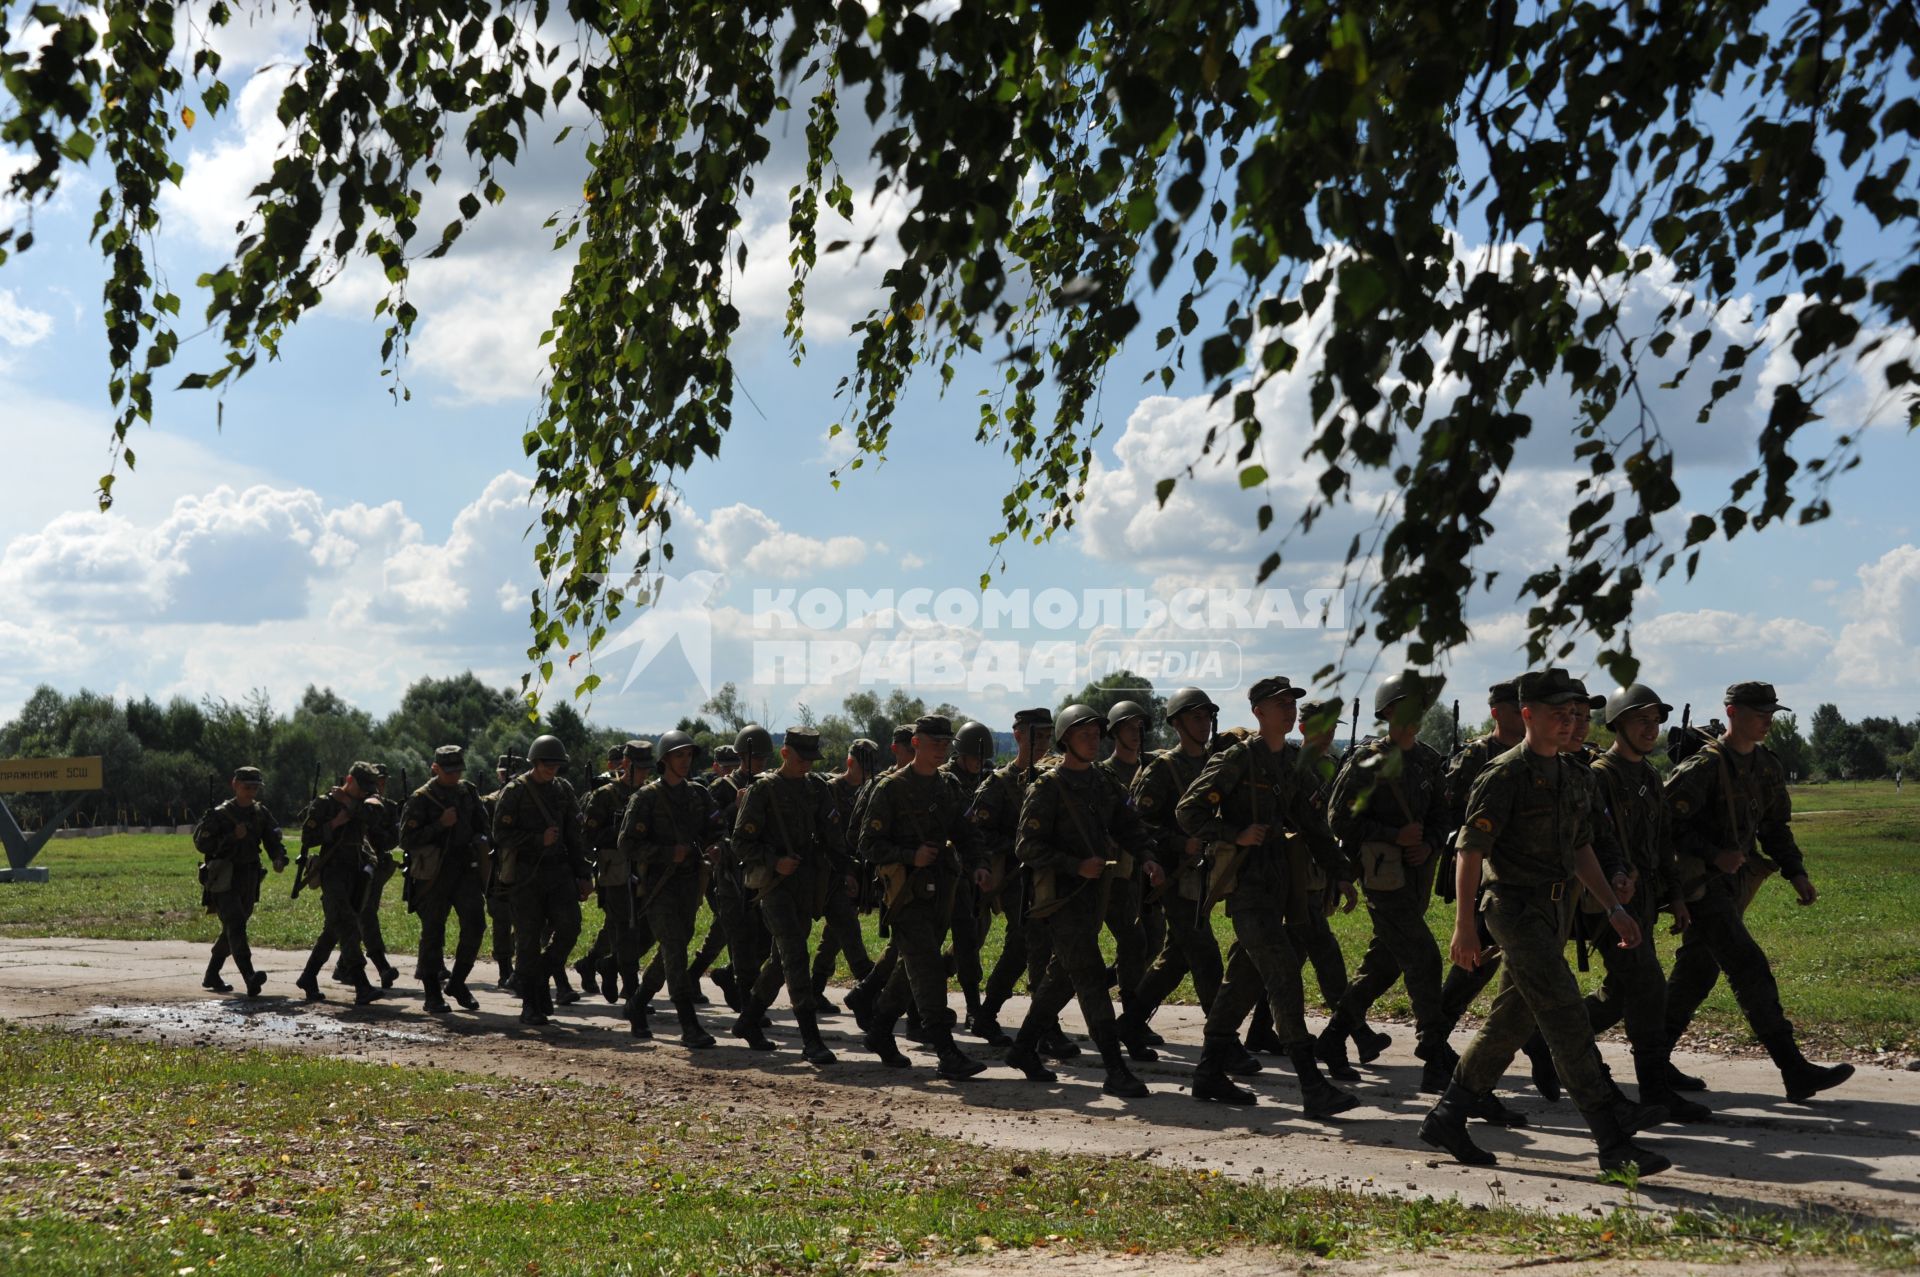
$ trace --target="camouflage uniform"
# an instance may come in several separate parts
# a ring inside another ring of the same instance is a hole
[[[985,894],[990,904],[996,897],[1006,922],[1001,951],[982,991],[982,1015],[994,1020],[1022,974],[1027,975],[1030,994],[1037,993],[1050,956],[1051,934],[1043,924],[1027,917],[1028,880],[1016,851],[1021,807],[1040,770],[1036,763],[1023,769],[1011,761],[986,776],[974,794],[969,814],[982,859],[991,874]]]
[[[734,834],[749,785],[754,779],[737,768],[709,785],[723,831],[717,843],[709,897],[714,926],[729,955],[728,983],[732,984],[735,998],[743,999],[756,981],[769,952],[769,939],[760,912],[752,908],[743,877],[744,869],[734,854]],[[715,972],[716,982],[721,979],[720,971]]]
[[[421,930],[416,972],[426,985],[429,1002],[438,1001],[448,914],[458,919],[458,936],[447,989],[461,993],[479,952],[486,921],[482,877],[490,820],[476,787],[462,778],[449,787],[432,780],[410,794],[401,812],[399,842],[407,857],[410,908],[419,915]],[[449,828],[442,823],[442,812],[455,811],[456,823]]]
[[[491,932],[491,955],[499,969],[499,983],[504,986],[511,980],[515,949],[510,898],[495,865],[495,870],[484,885],[486,905]],[[481,798],[485,820],[483,827],[490,832],[499,799],[511,777],[500,782],[499,788]],[[507,770],[505,757],[496,772]]]
[[[563,978],[566,962],[579,936],[581,920],[577,883],[590,880],[592,874],[576,799],[571,786],[561,777],[541,784],[531,771],[509,782],[495,806],[492,834],[499,875],[511,902],[523,1020],[540,1023],[554,1010],[548,982]],[[544,843],[548,828],[559,830],[553,845]]]
[[[309,956],[301,982],[311,999],[318,993],[314,981],[337,944],[341,954],[340,971],[359,991],[363,1001],[371,993],[362,952],[362,905],[370,885],[376,854],[388,848],[376,845],[385,840],[389,826],[378,805],[366,799],[355,801],[337,789],[311,803],[303,822],[301,848],[319,847],[319,857],[308,866],[307,883],[320,887],[324,926]],[[372,773],[359,778],[366,793],[374,789]],[[330,824],[341,813],[348,818],[336,828]]]
[[[638,788],[621,775],[595,789],[587,797],[581,812],[588,857],[594,862],[597,898],[603,913],[603,925],[592,949],[579,966],[584,981],[590,973],[610,982],[624,981],[631,996],[642,955],[653,945],[654,937],[638,898],[637,869],[618,842],[625,814]],[[609,983],[606,995],[608,1001],[616,1000],[615,983]]]
[[[259,896],[264,874],[261,852],[265,850],[277,868],[285,868],[287,855],[279,825],[269,810],[259,802],[243,805],[231,798],[204,814],[192,833],[193,845],[205,859],[209,876],[221,862],[231,866],[229,884],[223,891],[202,890],[202,906],[220,919],[222,930],[211,951],[205,986],[216,989],[222,982],[219,973],[229,955],[251,992],[258,986],[248,938],[248,925]],[[245,834],[235,835],[235,826],[245,827]]]
[[[366,957],[380,974],[383,986],[390,987],[398,977],[398,972],[388,959],[380,915],[384,891],[398,869],[398,862],[391,852],[399,843],[400,804],[389,800],[383,790],[369,801],[368,829],[368,849],[372,852],[371,871],[360,905],[361,940]],[[335,979],[351,984],[343,965],[336,968]],[[388,777],[384,766],[376,764],[377,775],[383,783]]]
[[[689,951],[700,905],[704,848],[716,837],[718,811],[708,790],[689,782],[672,783],[664,775],[640,788],[627,806],[618,837],[619,850],[638,876],[646,921],[658,945],[657,959],[668,994],[681,1018],[683,1030],[696,1025],[694,981],[689,970]],[[627,1007],[630,1020],[639,1021],[644,1007],[644,985]],[[675,861],[675,846],[688,846],[692,852],[683,860]]]
[[[955,886],[950,924],[951,949],[956,978],[961,990],[969,1019],[979,1012],[981,989],[985,974],[981,962],[981,950],[987,935],[990,916],[984,908],[981,896],[970,872],[961,876]],[[975,796],[992,769],[984,764],[978,771],[970,772],[956,759],[951,758],[939,769],[963,794],[962,813],[970,808]]]
[[[1184,976],[1192,974],[1195,994],[1203,1011],[1211,1008],[1225,970],[1209,919],[1201,914],[1200,905],[1206,893],[1206,872],[1201,858],[1184,854],[1189,836],[1175,820],[1176,806],[1206,765],[1208,754],[1192,755],[1177,747],[1155,753],[1135,775],[1132,791],[1134,811],[1153,837],[1153,853],[1168,879],[1166,918],[1168,937],[1166,945],[1135,990],[1142,1014],[1148,1015],[1173,993]]]
[[[951,1027],[955,1018],[948,1004],[946,966],[940,954],[956,910],[955,899],[961,881],[982,865],[966,815],[970,798],[959,780],[943,769],[924,776],[909,766],[881,778],[863,807],[859,843],[862,858],[877,868],[904,867],[906,886],[884,913],[899,961],[873,1007],[876,1031],[890,1033],[892,1023],[911,1005],[919,1014],[922,1025],[937,1032]],[[941,849],[931,866],[916,869],[912,864],[922,843]]]
[[[1145,899],[1145,866],[1148,856],[1141,856],[1129,877],[1112,881],[1108,895],[1105,927],[1114,939],[1119,987],[1123,1004],[1132,1004],[1154,954],[1148,948],[1143,918]],[[1111,778],[1130,799],[1132,783],[1143,767],[1139,759],[1128,765],[1110,756],[1094,765]]]
[[[1329,915],[1337,895],[1336,885],[1329,881],[1316,890],[1310,890],[1303,910],[1297,910],[1288,924],[1288,935],[1295,947],[1312,965],[1324,1004],[1331,1010],[1337,1009],[1345,998],[1349,983],[1344,954],[1329,922]],[[1303,748],[1298,766],[1303,774],[1316,782],[1308,801],[1315,812],[1325,820],[1338,768],[1336,760],[1330,755]]]
[[[839,850],[843,835],[823,782],[809,774],[788,776],[774,773],[760,775],[748,789],[734,827],[733,854],[743,869],[778,960],[763,964],[742,1016],[766,1009],[784,979],[795,1015],[812,1014],[814,1000],[808,951],[814,903],[807,896],[823,866]],[[781,875],[774,866],[785,857],[799,862],[791,875]]]

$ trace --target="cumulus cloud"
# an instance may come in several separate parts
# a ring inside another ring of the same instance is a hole
[[[762,510],[741,502],[717,510],[704,519],[693,515],[694,548],[703,560],[719,571],[790,580],[859,563],[866,557],[868,545],[858,537],[842,535],[822,539],[787,530]]]
[[[1849,618],[1835,641],[1829,669],[1836,684],[1861,690],[1909,693],[1920,683],[1920,548],[1909,544],[1897,547],[1857,570],[1858,590],[1845,604]],[[1892,706],[1896,712],[1904,712],[1906,706]]]
[[[30,347],[44,340],[53,329],[52,316],[21,303],[13,290],[0,289],[0,344],[16,348]],[[0,180],[4,180],[4,173],[0,173]]]

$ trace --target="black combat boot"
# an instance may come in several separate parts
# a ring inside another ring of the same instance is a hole
[[[582,994],[571,985],[566,976],[567,967],[563,963],[554,970],[551,977],[553,988],[552,1000],[555,1005],[563,1006],[574,1005],[581,1000]]]
[[[1788,1028],[1762,1037],[1761,1042],[1781,1074],[1788,1099],[1794,1102],[1804,1102],[1819,1092],[1840,1085],[1852,1077],[1855,1071],[1854,1066],[1848,1063],[1826,1066],[1817,1065],[1807,1060],[1795,1041],[1792,1029]]]
[[[1420,1093],[1442,1095],[1447,1091],[1460,1057],[1445,1039],[1436,1035],[1423,1040],[1416,1046],[1415,1055],[1422,1060],[1422,1076],[1419,1088]]]
[[[381,999],[384,995],[382,989],[367,979],[364,969],[354,973],[353,986],[355,990],[355,1005],[364,1006]]]
[[[662,990],[665,984],[665,974],[663,965],[657,959],[651,963],[641,973],[632,998],[650,1006],[653,1000]],[[697,1001],[704,1002],[704,998]]]
[[[1467,1119],[1484,1100],[1455,1081],[1449,1085],[1440,1099],[1421,1123],[1418,1135],[1422,1142],[1445,1151],[1462,1164],[1474,1166],[1490,1166],[1497,1163],[1494,1155],[1475,1144],[1468,1133]]]
[[[977,1075],[987,1067],[985,1063],[974,1059],[965,1054],[954,1040],[950,1027],[944,1026],[933,1026],[931,1033],[939,1061],[937,1071],[940,1076],[954,1080],[960,1080]]]
[[[1150,1094],[1148,1088],[1129,1068],[1113,1022],[1109,1021],[1093,1028],[1092,1035],[1105,1069],[1105,1077],[1102,1088],[1105,1093],[1122,1098],[1144,1098]]]
[[[513,966],[510,959],[497,960],[498,973],[496,983],[496,987],[503,990],[508,990],[514,975]]]
[[[884,983],[875,972],[871,971],[862,979],[842,998],[845,1009],[854,1016],[857,1025],[865,1032],[871,1032],[875,1026],[872,1018]],[[891,1038],[891,1025],[886,1031]]]
[[[902,1018],[900,1035],[917,1044],[930,1045],[931,1041],[928,1029],[917,1007],[910,1005]]]
[[[981,1004],[979,990],[971,986],[963,985],[962,990],[964,1009],[964,1023],[970,1024],[980,1014]]]
[[[1667,1055],[1664,1051],[1645,1054],[1635,1051],[1634,1062],[1640,1097],[1644,1103],[1661,1105],[1668,1111],[1669,1121],[1686,1124],[1706,1123],[1712,1121],[1712,1111],[1705,1105],[1686,1098],[1666,1086]]]
[[[978,1008],[969,1015],[967,1027],[972,1034],[991,1046],[1005,1046],[1010,1044],[1011,1040],[997,1019],[1002,1003],[1000,999],[989,996],[983,998]]]
[[[1226,1065],[1231,1053],[1239,1048],[1237,1040],[1232,1042],[1222,1039],[1208,1039],[1203,1046],[1203,1050],[1192,1077],[1191,1091],[1196,1100],[1246,1106],[1257,1104],[1255,1093],[1232,1082],[1228,1076]]]
[[[249,999],[258,997],[267,979],[265,974],[249,967],[243,974],[246,984],[246,995]]]
[[[462,961],[455,964],[443,988],[445,995],[450,997],[462,1008],[469,1011],[476,1011],[479,1006],[477,999],[468,988],[466,981],[472,970],[472,962]]]
[[[1058,1077],[1044,1062],[1037,1048],[1043,1034],[1042,1024],[1030,1013],[1022,1023],[1014,1038],[1006,1059],[1008,1065],[1021,1071],[1028,1080],[1048,1083],[1057,1082]]]
[[[1316,1039],[1313,1052],[1330,1077],[1343,1081],[1359,1081],[1361,1076],[1348,1057],[1347,1048],[1350,1027],[1338,1012]]]
[[[224,958],[215,958],[210,961],[203,978],[202,986],[205,990],[222,993],[231,992],[233,987],[222,978],[221,969],[224,964]]]
[[[390,990],[399,979],[399,971],[382,954],[372,959],[374,965],[380,976],[380,988]]]
[[[707,974],[723,995],[723,1000],[729,1008],[737,1012],[743,1009],[742,991],[731,967],[715,967]]]
[[[1536,1029],[1522,1046],[1522,1050],[1529,1060],[1531,1077],[1534,1086],[1541,1096],[1549,1102],[1557,1102],[1562,1096],[1562,1087],[1556,1065],[1541,1033]]]
[[[652,1041],[654,1036],[649,1022],[649,1014],[646,1003],[634,999],[626,1004],[625,1013],[629,1023],[630,1034],[634,1039],[642,1041]]]
[[[820,1068],[837,1062],[834,1054],[826,1045],[821,1037],[816,1014],[811,1007],[794,1009],[794,1014],[800,1033],[803,1059]]]
[[[1327,1119],[1354,1107],[1360,1102],[1354,1095],[1332,1085],[1320,1071],[1311,1043],[1302,1043],[1289,1048],[1287,1054],[1294,1068],[1301,1090],[1305,1116],[1314,1119]]]
[[[1116,1035],[1125,1047],[1131,1060],[1142,1062],[1153,1062],[1159,1059],[1158,1053],[1146,1039],[1146,1028],[1136,995],[1124,992],[1121,996],[1123,1013],[1114,1023]]]
[[[1263,999],[1255,1008],[1243,1041],[1247,1050],[1253,1053],[1278,1056],[1288,1054],[1285,1047],[1276,1035],[1270,1005]]]
[[[699,1019],[696,1005],[690,997],[674,1003],[681,1030],[681,1044],[690,1049],[699,1050],[713,1048],[717,1044],[713,1036],[705,1030]]]
[[[874,1011],[866,1016],[865,1022],[868,1026],[862,1038],[862,1048],[877,1056],[881,1063],[891,1068],[904,1068],[909,1066],[910,1060],[899,1050],[893,1031],[898,1017]]]
[[[730,1035],[746,1043],[752,1050],[766,1052],[776,1050],[776,1044],[767,1037],[762,1026],[762,1018],[766,1006],[751,998],[742,1007],[739,1015],[730,1029]]]
[[[579,978],[580,988],[586,995],[598,992],[598,971],[590,953],[572,966]]]
[[[1353,1021],[1349,1036],[1353,1044],[1358,1061],[1363,1064],[1372,1063],[1391,1045],[1391,1035],[1375,1030],[1361,1018]]]
[[[327,956],[326,950],[316,946],[310,956],[301,976],[295,982],[297,988],[303,991],[305,1002],[315,1002],[327,1000],[319,987],[318,974]]]
[[[620,1001],[620,975],[617,958],[610,953],[593,971],[597,981],[597,990],[605,1003],[613,1005]],[[594,993],[596,989],[593,985],[587,985],[584,991],[589,994]]]
[[[1502,1128],[1522,1128],[1529,1124],[1526,1115],[1505,1106],[1491,1091],[1482,1096],[1470,1097],[1470,1116]]]
[[[1264,1071],[1265,1066],[1258,1056],[1248,1050],[1236,1035],[1223,1045],[1223,1068],[1226,1073],[1235,1076],[1254,1076]]]
[[[1671,1161],[1662,1154],[1638,1145],[1631,1138],[1635,1128],[1622,1120],[1619,1104],[1615,1103],[1593,1113],[1584,1114],[1599,1147],[1599,1159],[1603,1176],[1629,1172],[1645,1178],[1671,1168]]]
[[[1047,1058],[1059,1061],[1068,1061],[1078,1058],[1081,1053],[1080,1047],[1066,1036],[1055,1019],[1040,1037],[1038,1049],[1040,1054]]]
[[[1708,1089],[1706,1081],[1698,1076],[1686,1074],[1673,1065],[1670,1055],[1665,1068],[1665,1084],[1672,1091],[1694,1093],[1703,1092]]]
[[[437,973],[427,973],[424,978],[425,995],[423,1005],[424,1010],[433,1014],[442,1014],[449,1013],[451,1008],[443,996],[441,983]]]

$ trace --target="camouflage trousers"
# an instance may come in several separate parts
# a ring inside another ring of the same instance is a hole
[[[1724,970],[1737,1002],[1756,1036],[1762,1039],[1791,1029],[1780,1003],[1777,982],[1766,956],[1745,925],[1744,914],[1758,884],[1756,877],[1745,874],[1714,873],[1708,877],[1703,897],[1689,905],[1692,921],[1677,951],[1668,981],[1665,1020],[1666,1037],[1670,1045],[1683,1037],[1695,1013]]]
[[[1431,856],[1423,866],[1411,871],[1407,885],[1396,890],[1366,891],[1366,904],[1374,931],[1338,1010],[1351,1023],[1362,1022],[1373,1003],[1398,980],[1403,980],[1415,1019],[1417,1034],[1423,1042],[1443,1040],[1451,1026],[1443,1015],[1441,955],[1426,916],[1436,858]]]
[[[1164,910],[1165,944],[1135,990],[1143,1007],[1156,1008],[1175,991],[1184,977],[1191,973],[1196,998],[1204,1011],[1211,1008],[1224,976],[1224,963],[1209,919],[1199,916],[1199,901],[1170,893]]]
[[[657,944],[655,962],[659,966],[669,996],[677,1007],[691,1005],[694,989],[689,973],[689,951],[701,899],[699,866],[688,863],[655,890],[646,906],[646,921]]]
[[[351,983],[364,978],[365,964],[362,946],[361,920],[364,895],[368,890],[369,875],[360,856],[337,851],[333,858],[322,867],[320,881],[323,928],[309,957],[307,972],[317,973],[337,946],[340,954],[339,974]]]
[[[443,963],[449,915],[456,919],[458,932],[451,975],[462,982],[478,957],[486,924],[485,905],[476,871],[462,864],[446,867],[431,883],[418,883],[414,889],[414,907],[420,919],[420,938],[415,977],[437,976]]]
[[[1287,927],[1288,937],[1296,951],[1312,966],[1325,1005],[1331,1010],[1337,1010],[1349,987],[1344,954],[1329,924],[1329,893],[1323,890],[1307,902],[1302,915],[1289,921]]]
[[[1141,874],[1137,871],[1130,878],[1113,880],[1109,885],[1105,923],[1115,942],[1117,970],[1120,989],[1130,997],[1143,980],[1152,956],[1147,949],[1146,934],[1140,918],[1145,887]]]
[[[581,910],[571,869],[561,857],[555,856],[531,865],[522,861],[520,878],[508,887],[512,908],[516,950],[514,966],[519,975],[520,996],[524,1007],[545,1011],[551,1008],[550,981],[563,970],[581,930]]]
[[[811,1010],[815,1005],[808,948],[811,926],[809,911],[795,890],[791,878],[758,893],[755,904],[772,943],[772,957],[762,965],[752,987],[752,1003],[762,1007],[769,1005],[784,980],[790,1002],[795,1011]]]
[[[932,899],[911,899],[892,912],[888,922],[891,934],[890,952],[896,956],[893,968],[875,1004],[877,1019],[890,1023],[912,1006],[925,1026],[950,1027],[956,1019],[947,1001],[947,972],[941,949],[948,934],[957,884],[950,872],[942,872]]]
[[[1671,1051],[1665,1028],[1666,982],[1655,948],[1654,931],[1659,916],[1652,897],[1641,892],[1627,907],[1643,932],[1641,945],[1623,950],[1605,914],[1581,912],[1576,921],[1590,948],[1599,951],[1607,973],[1601,987],[1585,1000],[1589,1023],[1596,1034],[1623,1021],[1642,1084],[1652,1076],[1648,1064],[1666,1062]]]
[[[1107,967],[1098,942],[1106,914],[1102,883],[1075,879],[1081,885],[1065,887],[1074,893],[1055,913],[1040,922],[1050,939],[1051,956],[1044,975],[1035,989],[1025,1024],[1044,1026],[1051,1024],[1068,1002],[1077,998],[1089,1031],[1096,1034],[1116,1018],[1108,991]]]
[[[1312,1039],[1305,1025],[1301,956],[1291,942],[1280,906],[1264,902],[1240,901],[1230,895],[1226,909],[1236,937],[1228,956],[1224,977],[1205,1021],[1204,1036],[1210,1043],[1236,1039],[1241,1025],[1264,995],[1270,1007],[1275,1033],[1288,1051],[1311,1044]]]
[[[1023,973],[1027,978],[1029,994],[1037,994],[1049,964],[1053,946],[1053,934],[1045,921],[1025,918],[1025,904],[1028,885],[1024,873],[1013,870],[999,891],[1005,925],[1002,950],[983,987],[983,1002],[995,1009],[1006,1001]]]
[[[216,972],[230,955],[243,976],[253,971],[248,927],[258,899],[263,873],[257,862],[251,865],[241,861],[235,864],[231,889],[212,897],[211,909],[220,919],[222,930],[212,949],[210,960]]]
[[[1584,1114],[1601,1111],[1611,1099],[1612,1089],[1596,1046],[1579,985],[1566,960],[1566,909],[1572,908],[1571,891],[1565,899],[1554,900],[1548,888],[1495,888],[1489,890],[1482,905],[1488,930],[1504,952],[1500,983],[1489,1016],[1462,1055],[1454,1075],[1457,1082],[1474,1094],[1486,1094],[1493,1089],[1537,1025],[1568,1093]]]

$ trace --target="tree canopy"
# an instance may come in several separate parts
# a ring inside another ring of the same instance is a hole
[[[1198,374],[1221,414],[1198,456],[1156,487],[1162,503],[1203,464],[1232,465],[1243,488],[1266,490],[1269,464],[1312,469],[1315,493],[1296,507],[1259,506],[1263,581],[1283,563],[1290,539],[1356,502],[1364,525],[1345,554],[1365,591],[1355,630],[1427,664],[1468,637],[1465,596],[1496,575],[1476,565],[1502,485],[1535,424],[1524,397],[1545,386],[1580,406],[1560,461],[1584,471],[1561,553],[1522,582],[1532,659],[1563,657],[1583,632],[1604,642],[1599,663],[1624,683],[1635,674],[1630,625],[1636,591],[1743,531],[1827,516],[1829,481],[1856,458],[1858,431],[1809,432],[1839,381],[1860,376],[1918,420],[1910,348],[1920,316],[1920,207],[1911,157],[1920,132],[1920,16],[1885,0],[1700,0],[1656,5],[1504,0],[1025,0],[957,5],[899,0],[575,0],[328,0],[278,101],[290,137],[223,266],[200,281],[222,354],[181,383],[216,391],[257,366],[349,263],[369,257],[385,272],[385,358],[398,363],[417,317],[407,279],[500,199],[540,117],[576,98],[590,119],[584,199],[553,224],[572,277],[549,330],[546,392],[524,439],[541,507],[530,656],[549,676],[554,648],[597,639],[670,557],[674,476],[722,450],[734,409],[732,273],[747,260],[740,215],[785,118],[805,116],[805,175],[790,189],[790,343],[803,356],[808,275],[825,253],[882,251],[893,262],[861,323],[838,424],[865,457],[883,455],[911,379],[983,380],[977,438],[1008,458],[1004,538],[1043,539],[1072,524],[1102,427],[1105,378],[1124,342],[1153,343],[1155,386]],[[4,140],[27,158],[7,186],[31,211],[90,159],[110,166],[94,225],[110,269],[103,303],[121,464],[178,352],[181,299],[151,269],[161,187],[180,178],[181,131],[227,107],[231,91],[209,31],[249,17],[256,5],[219,0],[198,11],[168,3],[6,5]],[[1763,414],[1732,487],[1683,493],[1670,427],[1648,403],[1654,385],[1704,381],[1701,421],[1762,368]],[[1306,455],[1264,459],[1264,383],[1310,366]],[[853,213],[852,174],[907,210],[893,245],[833,239],[822,218]],[[431,190],[458,181],[457,215],[438,230],[420,223]],[[1668,301],[1650,316],[1625,306],[1629,288],[1651,279]],[[31,222],[0,232],[0,260],[31,245]],[[1157,303],[1175,318],[1153,333],[1142,325]],[[866,155],[839,146],[858,129]]]

